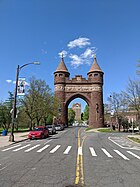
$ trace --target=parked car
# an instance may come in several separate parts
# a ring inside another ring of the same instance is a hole
[[[49,134],[55,134],[56,133],[56,129],[54,124],[51,124],[46,126],[48,128],[49,132]]]
[[[61,130],[59,131],[64,130],[64,125],[62,124],[59,124],[55,125],[56,132],[57,131],[58,131]]]
[[[33,139],[44,138],[49,136],[49,131],[47,127],[43,126],[39,126],[35,127],[33,131],[30,131],[28,135],[28,139]]]
[[[139,127],[132,128],[132,127],[128,129],[130,133],[131,132],[138,132],[139,131]]]

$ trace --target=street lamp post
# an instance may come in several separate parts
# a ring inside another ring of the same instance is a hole
[[[58,110],[58,123],[61,123],[61,107],[59,103]]]
[[[112,96],[110,94],[110,107],[109,105],[110,111],[110,126],[112,130],[112,115],[113,117],[112,108]]]
[[[28,63],[21,66],[18,65],[17,67],[16,74],[16,83],[14,95],[13,107],[12,111],[12,115],[11,128],[11,133],[9,137],[9,141],[12,142],[14,142],[14,125],[16,117],[17,109],[16,110],[17,95],[18,81],[19,73],[22,68],[26,66],[31,64],[38,65],[41,63],[39,62],[30,62],[32,63]]]
[[[132,123],[132,134],[134,134],[134,119],[133,118],[131,119]]]

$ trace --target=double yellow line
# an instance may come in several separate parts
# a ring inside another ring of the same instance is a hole
[[[83,161],[83,157],[82,150],[84,141],[86,137],[85,135],[82,141],[82,142],[81,144],[80,135],[80,130],[82,129],[79,129],[78,132],[78,148],[77,159],[76,170],[76,174],[75,183],[76,185],[81,184],[79,185],[84,186],[84,176]]]

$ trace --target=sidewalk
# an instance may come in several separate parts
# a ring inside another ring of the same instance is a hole
[[[3,147],[7,146],[11,144],[17,143],[18,142],[27,140],[27,136],[29,132],[23,132],[19,133],[14,133],[14,138],[15,142],[9,142],[9,138],[10,134],[9,134],[6,136],[4,136],[0,135],[0,148]]]

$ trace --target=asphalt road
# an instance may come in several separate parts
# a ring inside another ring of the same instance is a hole
[[[114,133],[116,134],[97,133],[93,132],[87,134],[84,127],[75,127],[71,128],[68,128],[46,139],[40,140],[30,140],[16,144],[0,149],[0,187],[39,187],[37,186],[45,187],[70,187],[74,186],[93,187],[140,187],[140,146],[128,141],[123,134]]]

